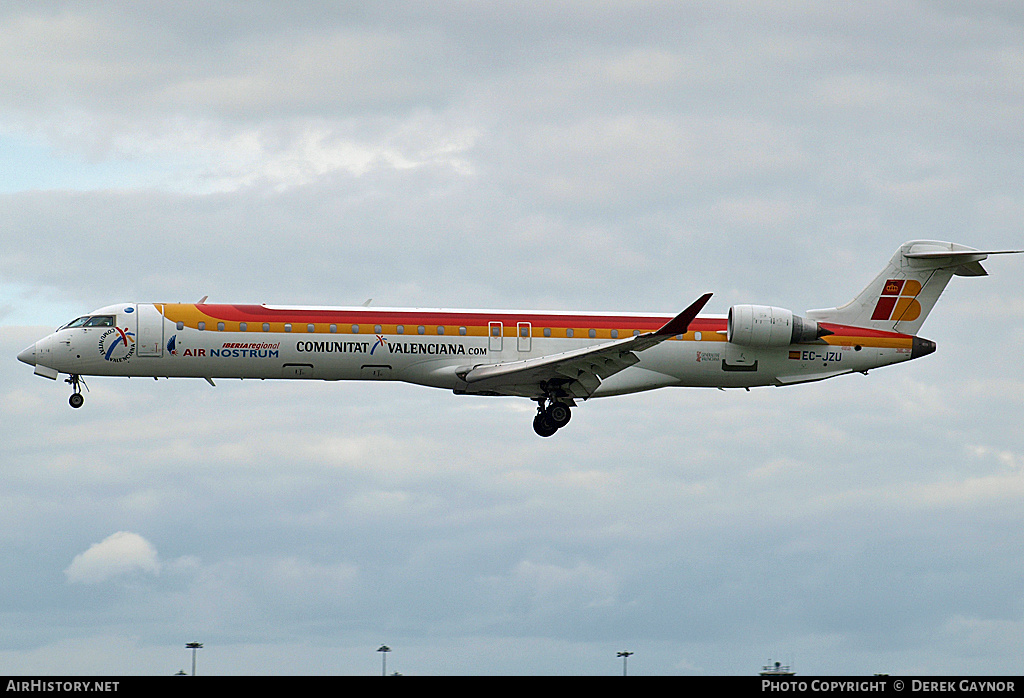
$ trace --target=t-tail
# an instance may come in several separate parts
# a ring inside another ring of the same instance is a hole
[[[839,308],[811,310],[806,313],[808,318],[818,321],[916,335],[952,276],[984,276],[988,274],[980,264],[988,255],[1020,253],[1024,250],[979,250],[955,243],[924,240],[906,242],[896,252],[885,269],[851,302]]]

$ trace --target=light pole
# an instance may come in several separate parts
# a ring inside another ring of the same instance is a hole
[[[196,676],[196,651],[203,648],[203,644],[196,642],[191,642],[186,644],[186,648],[192,650],[192,676]]]
[[[623,660],[623,677],[627,676],[627,663],[628,657],[635,653],[631,651],[621,651],[617,653],[617,657],[621,657]]]
[[[382,654],[382,676],[386,676],[386,657],[387,653],[391,651],[391,648],[386,645],[382,645],[377,651]]]

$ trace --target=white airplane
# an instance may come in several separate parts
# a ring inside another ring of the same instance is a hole
[[[919,358],[935,351],[935,342],[915,336],[951,276],[986,276],[980,262],[989,255],[1017,253],[1024,250],[982,251],[948,242],[912,241],[901,246],[881,273],[852,301],[842,307],[808,311],[801,317],[785,309],[756,305],[733,305],[726,316],[697,316],[713,294],[706,293],[675,317],[651,314],[339,307],[291,307],[197,303],[125,303],[106,306],[71,322],[22,351],[17,359],[35,367],[35,374],[53,379],[65,373],[72,388],[71,407],[82,406],[82,376],[179,377],[252,379],[391,380],[449,389],[457,394],[526,397],[539,403],[533,427],[540,436],[550,436],[569,421],[576,401],[672,386],[743,388],[811,382]]]

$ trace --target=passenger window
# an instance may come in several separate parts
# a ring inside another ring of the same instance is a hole
[[[591,338],[595,338],[596,336],[596,330],[591,328],[588,332],[588,336]]]
[[[571,339],[574,335],[574,330],[570,328],[566,330],[566,337]]]
[[[543,336],[546,337],[551,337],[551,329],[549,328],[544,328],[543,331]]]
[[[217,326],[217,330],[223,332],[225,329],[225,324],[222,322],[218,322]]]
[[[377,334],[382,334],[382,326],[378,324],[379,325],[375,325],[374,329],[374,333]]]
[[[205,331],[206,327],[206,323],[202,321],[201,321],[197,323],[197,329],[201,331]]]
[[[417,329],[418,334],[422,335],[425,334],[425,327],[423,326],[418,326]]]
[[[246,332],[247,330],[247,323],[243,322],[239,324],[239,331],[242,332]]]
[[[467,328],[464,326],[460,326],[459,329],[459,334],[462,336],[466,336],[467,332]]]
[[[265,332],[269,332],[270,328],[270,324],[268,323],[263,323],[262,326],[262,331]]]
[[[337,333],[337,325],[335,324],[330,324],[329,329],[330,333]]]
[[[404,326],[399,324],[396,328],[396,333],[402,335],[400,334],[404,334]]]
[[[613,339],[617,339],[619,335],[618,330],[612,330],[611,333],[611,338]]]
[[[312,324],[307,324],[307,332],[310,333],[315,333],[315,324],[310,323]]]
[[[176,324],[176,328],[179,332],[180,331],[184,329],[184,322],[179,320]]]
[[[353,334],[359,334],[359,329],[360,331],[359,325],[355,324],[351,325],[351,330]]]
[[[444,335],[445,333],[445,328],[442,326],[438,326],[437,329],[437,334],[440,335]]]

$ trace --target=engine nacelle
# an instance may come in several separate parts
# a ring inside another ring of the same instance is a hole
[[[735,344],[754,347],[770,347],[812,342],[833,332],[821,327],[817,322],[795,315],[789,310],[775,307],[752,305],[735,305],[730,308],[728,316],[728,341]]]

